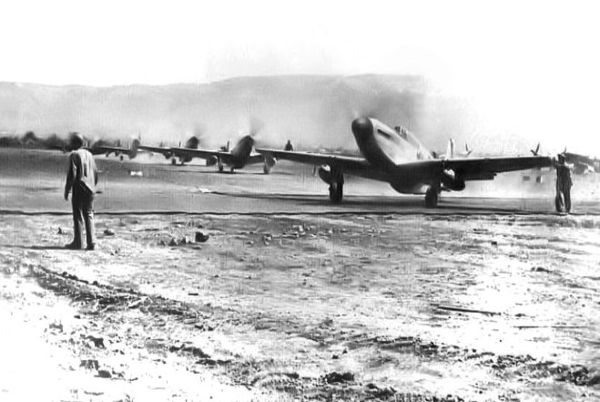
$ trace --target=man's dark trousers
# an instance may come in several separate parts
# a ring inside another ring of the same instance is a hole
[[[80,183],[73,187],[72,200],[72,204],[74,227],[74,245],[78,247],[82,247],[82,225],[85,223],[86,238],[88,247],[93,247],[95,244],[95,234],[93,210],[93,206],[94,194],[86,187]]]

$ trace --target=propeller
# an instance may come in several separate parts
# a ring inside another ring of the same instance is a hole
[[[256,141],[260,139],[259,133],[264,129],[265,123],[261,119],[254,115],[250,115],[248,118],[248,134],[244,134],[244,137],[248,136],[252,140],[252,144],[253,148]]]
[[[251,115],[249,118],[249,135],[253,137],[256,137],[259,132],[264,128],[264,122],[257,117]]]

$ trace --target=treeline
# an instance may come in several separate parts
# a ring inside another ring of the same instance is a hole
[[[28,131],[21,136],[16,135],[8,136],[0,136],[0,147],[26,148],[37,149],[46,149],[65,150],[69,143],[69,138],[72,133],[70,133],[64,137],[62,137],[54,133],[45,138],[38,137],[33,131]],[[101,140],[92,145],[91,140],[84,138],[87,146],[100,145],[119,145],[119,141],[115,141],[114,144],[107,141]]]
[[[40,138],[32,131],[28,131],[21,136],[14,135],[12,136],[4,136],[0,137],[0,147],[18,147],[42,149],[64,149],[68,144],[68,138],[62,138],[56,134],[52,134],[46,138]]]

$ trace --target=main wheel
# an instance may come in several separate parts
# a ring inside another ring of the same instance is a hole
[[[265,174],[269,174],[271,169],[266,162],[265,164],[264,162],[263,169],[263,173]]]
[[[223,172],[224,168],[225,167],[221,164],[218,165],[218,170],[219,172]]]
[[[426,207],[430,208],[434,208],[437,207],[439,197],[437,189],[433,187],[429,187],[427,191],[426,192],[425,199],[425,203]]]
[[[342,201],[343,195],[343,184],[338,182],[332,182],[329,187],[329,194],[330,200],[334,203],[339,203]]]
[[[177,162],[175,158],[172,158],[171,160],[171,164],[174,165],[176,165]]]

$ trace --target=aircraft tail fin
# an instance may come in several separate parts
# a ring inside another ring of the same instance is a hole
[[[446,152],[446,159],[450,159],[454,158],[454,141],[451,137],[451,139],[449,139]]]

